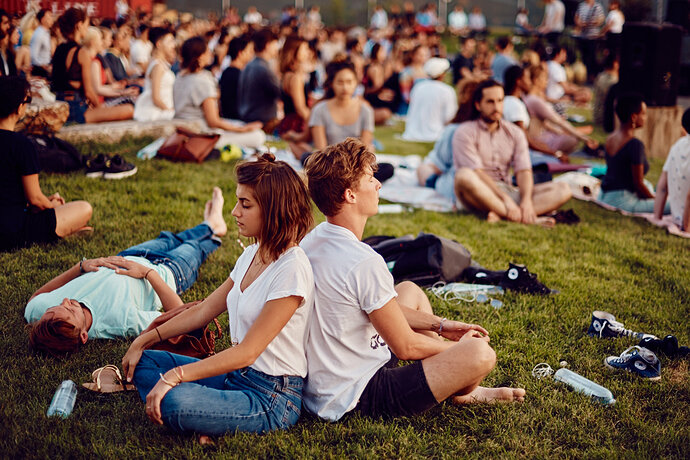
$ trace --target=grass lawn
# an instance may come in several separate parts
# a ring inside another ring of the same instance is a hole
[[[130,341],[92,341],[79,354],[63,361],[35,355],[28,350],[22,309],[34,290],[84,257],[106,256],[157,235],[160,230],[181,230],[201,222],[203,205],[215,183],[225,192],[228,223],[234,199],[233,165],[214,161],[199,165],[136,160],[134,153],[151,139],[136,139],[110,145],[81,144],[83,152],[119,153],[137,164],[139,173],[121,181],[92,180],[81,174],[41,176],[42,189],[49,194],[58,191],[69,200],[85,198],[94,206],[92,237],[73,237],[54,246],[36,246],[0,255],[0,307],[4,313],[0,321],[1,377],[0,382],[0,458],[190,458],[205,457],[252,458],[281,457],[371,458],[636,457],[690,458],[690,392],[688,361],[662,359],[662,381],[653,384],[627,374],[607,372],[602,360],[637,343],[630,339],[602,340],[586,336],[592,310],[610,311],[629,328],[658,335],[675,334],[682,344],[690,344],[690,275],[690,241],[671,236],[639,219],[626,218],[583,201],[567,203],[583,218],[581,224],[548,230],[509,223],[488,224],[473,216],[416,211],[406,214],[377,216],[370,219],[364,235],[430,232],[455,239],[466,245],[478,261],[490,269],[506,269],[509,261],[524,263],[548,286],[562,292],[550,297],[505,294],[500,311],[478,303],[451,304],[432,298],[436,312],[445,316],[481,324],[489,330],[499,363],[486,381],[487,385],[524,385],[528,394],[525,404],[463,407],[444,404],[421,416],[385,421],[349,416],[334,425],[306,416],[291,430],[260,436],[240,433],[219,438],[214,446],[200,446],[192,436],[178,436],[146,420],[143,404],[135,393],[99,395],[80,388],[72,417],[62,420],[44,416],[53,393],[62,379],[72,379],[79,384],[90,379],[90,371],[108,363],[119,363]],[[569,362],[569,368],[611,389],[618,403],[607,408],[552,381],[537,381],[529,374],[535,364],[546,361],[555,369],[561,359]],[[204,298],[225,280],[241,251],[233,224],[220,249],[203,265],[197,284],[182,297],[185,301]],[[376,130],[388,153],[427,153],[429,145],[397,142],[392,136],[401,126]],[[663,163],[654,159],[648,178],[655,183]],[[227,333],[216,347],[228,347]],[[226,313],[220,319],[227,332]]]

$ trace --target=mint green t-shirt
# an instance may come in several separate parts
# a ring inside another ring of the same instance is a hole
[[[26,305],[25,318],[28,322],[34,322],[40,319],[47,309],[60,304],[64,298],[74,299],[84,304],[92,312],[93,322],[88,332],[89,339],[102,338],[110,339],[115,338],[137,336],[157,317],[161,314],[159,310],[162,306],[160,299],[148,281],[117,274],[111,269],[100,267],[98,271],[85,273],[61,287],[50,292],[37,295]],[[154,265],[144,258],[127,255],[125,258],[141,264],[156,271],[173,291],[177,291],[173,273],[165,265]]]

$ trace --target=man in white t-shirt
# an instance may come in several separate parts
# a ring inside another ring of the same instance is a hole
[[[32,67],[32,75],[43,77],[50,77],[52,56],[51,49],[51,40],[50,29],[53,24],[53,16],[51,10],[43,9],[38,12],[36,17],[40,24],[33,33],[30,44],[30,54]]]
[[[545,35],[550,43],[556,43],[560,34],[564,31],[565,8],[564,4],[559,0],[545,0],[544,16],[541,24],[537,29],[539,33]]]
[[[333,422],[352,410],[368,416],[395,416],[419,414],[451,396],[456,404],[499,401],[522,401],[526,392],[522,389],[504,388],[487,388],[478,386],[495,365],[495,353],[489,345],[487,332],[480,326],[453,321],[433,315],[426,295],[412,282],[401,283],[397,288],[383,258],[367,245],[360,241],[368,218],[378,212],[378,194],[381,184],[374,178],[375,156],[358,140],[351,138],[312,154],[306,164],[310,195],[327,219],[304,238],[301,244],[312,265],[315,284],[315,304],[307,349],[308,375],[303,402],[308,411]],[[397,359],[417,361],[407,366],[396,367]]]
[[[552,102],[556,102],[565,99],[571,99],[575,102],[580,103],[585,103],[590,101],[592,97],[592,92],[588,88],[579,86],[568,81],[565,69],[563,65],[567,59],[567,49],[561,46],[555,46],[553,50],[553,58],[547,62],[548,76],[548,85],[546,89],[546,98]]]
[[[443,81],[444,76],[450,67],[449,60],[441,58],[430,58],[424,65],[424,69],[430,79],[417,82],[412,89],[410,96],[410,101],[403,138],[412,141],[433,142],[437,140],[443,130],[444,126],[451,121],[457,112],[458,106],[455,90]]]
[[[454,35],[461,35],[465,36],[468,32],[468,16],[464,11],[463,7],[460,3],[456,3],[454,10],[448,15],[448,24],[450,32]]]
[[[667,199],[669,203],[674,223],[686,232],[690,231],[690,133],[690,109],[686,109],[682,118],[682,125],[687,134],[674,144],[670,150],[657,185],[655,201],[655,219],[661,220]]]
[[[554,32],[561,33],[564,29],[565,5],[559,0],[545,0],[545,4],[544,15],[542,23],[538,28],[540,33],[546,34]]]

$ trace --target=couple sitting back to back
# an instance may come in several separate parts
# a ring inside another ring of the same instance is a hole
[[[179,432],[219,435],[235,431],[263,432],[287,428],[297,422],[302,407],[332,422],[353,411],[364,415],[390,417],[420,413],[451,397],[456,404],[524,400],[524,389],[479,387],[497,360],[485,328],[435,316],[424,292],[411,282],[395,285],[383,259],[360,240],[368,217],[377,214],[380,183],[374,178],[375,156],[359,141],[351,138],[311,155],[306,166],[310,194],[328,220],[309,232],[313,222],[307,188],[291,167],[267,154],[255,162],[242,163],[237,169],[237,204],[233,210],[240,234],[255,240],[238,259],[228,279],[204,301],[135,339],[121,362],[127,380],[135,383],[151,420]],[[229,314],[230,334],[234,346],[202,360],[147,348],[159,341],[204,326],[227,309]],[[415,363],[398,368],[397,359],[411,360]]]

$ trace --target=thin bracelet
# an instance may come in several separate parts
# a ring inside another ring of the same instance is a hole
[[[181,367],[179,366],[171,369],[178,378],[180,383],[183,381],[182,376],[177,371],[178,367],[183,376],[183,371]]]
[[[86,257],[83,257],[79,264],[80,274],[85,274],[86,272],[83,268],[83,262],[87,260]]]
[[[172,388],[173,388],[178,384],[174,384],[170,382],[166,379],[162,373],[159,373],[160,379],[162,381],[166,384]],[[179,382],[178,383],[179,385]]]
[[[146,272],[146,273],[144,277],[144,279],[147,279],[148,274],[155,269],[151,268]]]
[[[443,330],[443,323],[448,319],[445,317],[443,317],[440,321],[439,325],[438,334],[441,334]]]
[[[154,328],[154,329],[157,333],[159,338],[159,342],[162,342],[163,340],[160,333],[158,329],[158,327]]]

